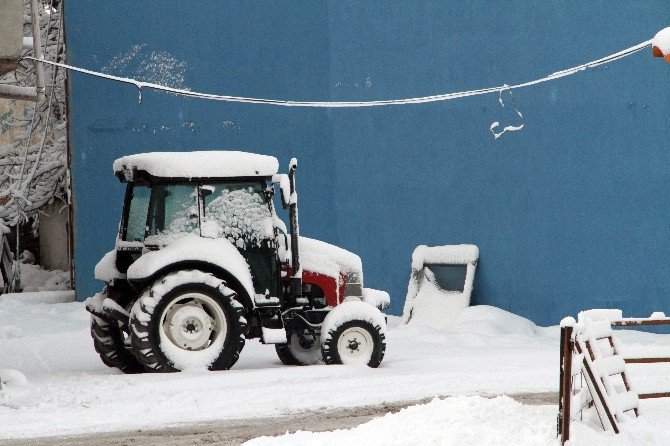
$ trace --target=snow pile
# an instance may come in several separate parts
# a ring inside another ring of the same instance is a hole
[[[25,376],[20,372],[16,370],[8,369],[0,369],[0,388],[7,387],[20,387],[25,386],[28,382]]]
[[[20,267],[21,273],[21,280],[22,290],[25,292],[48,291],[61,291],[70,290],[70,276],[69,272],[58,270],[45,270],[40,266],[27,263],[22,263]]]
[[[276,157],[236,151],[197,151],[193,152],[158,152],[144,153],[125,156],[114,161],[113,169],[116,174],[123,172],[127,180],[132,179],[132,170],[144,171],[153,176],[162,177],[189,178],[207,178],[270,176],[276,174],[278,169],[278,162]]]
[[[505,336],[509,335],[520,336],[536,336],[538,333],[538,328],[532,321],[515,314],[496,307],[485,305],[479,305],[464,309],[455,320],[449,330],[461,333],[469,333],[487,336]]]
[[[414,406],[377,418],[353,428],[326,432],[316,432],[300,431],[277,437],[261,437],[245,442],[244,446],[276,446],[306,444],[313,446],[363,445],[370,446],[458,445],[463,446],[497,445],[534,446],[549,445],[556,446],[560,443],[556,436],[556,405],[534,406],[524,405],[506,396],[489,399],[477,396],[436,399],[427,404]],[[572,422],[570,446],[614,446],[665,445],[670,443],[670,428],[666,425],[658,425],[642,417],[625,424],[623,432],[618,435],[603,431],[601,426],[589,423]]]
[[[8,293],[0,295],[0,303],[21,304],[19,305],[32,304],[45,304],[70,303],[75,301],[75,294],[74,290],[69,290],[65,291],[48,291],[30,292]]]
[[[24,335],[23,331],[19,328],[15,326],[11,325],[5,326],[0,326],[0,340],[6,339],[17,338],[23,337]]]
[[[489,399],[477,396],[436,399],[427,404],[409,407],[396,413],[372,420],[352,429],[316,433],[301,431],[279,437],[261,437],[245,443],[246,446],[274,446],[303,444],[317,446],[364,445],[368,446],[443,445],[475,446],[496,444],[522,446],[557,445],[555,429],[556,408],[552,406],[525,406],[506,396]]]
[[[341,273],[355,273],[359,274],[359,279],[362,280],[362,263],[359,256],[342,248],[327,243],[322,241],[300,236],[299,241],[299,251],[301,267],[305,270],[312,272],[326,275],[330,277],[339,278]]]

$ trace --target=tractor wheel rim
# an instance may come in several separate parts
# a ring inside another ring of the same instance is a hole
[[[338,340],[337,345],[339,355],[343,364],[367,364],[371,360],[374,349],[374,343],[371,335],[368,330],[358,327],[352,327],[343,331]]]
[[[320,338],[318,335],[314,337],[312,346],[308,348],[303,347],[300,343],[300,334],[294,333],[290,336],[288,347],[295,358],[303,364],[310,365],[318,362],[321,358],[321,345]]]
[[[212,344],[221,336],[225,336],[227,325],[225,315],[220,305],[211,297],[200,293],[189,293],[179,296],[169,303],[163,313],[161,320],[161,328],[169,341],[181,349],[189,351],[195,351],[204,350]]]

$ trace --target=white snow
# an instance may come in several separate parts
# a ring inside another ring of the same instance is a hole
[[[380,333],[385,334],[386,330],[386,322],[383,313],[369,303],[358,300],[349,300],[340,304],[328,313],[322,325],[322,343],[328,341],[331,335],[338,327],[347,322],[353,320],[360,320],[368,322],[374,326],[380,328]]]
[[[438,396],[558,391],[559,326],[540,328],[523,318],[493,307],[469,307],[453,326],[440,330],[422,326],[401,325],[398,317],[389,317],[386,357],[379,368],[316,365],[305,367],[283,367],[271,346],[248,340],[237,364],[230,371],[165,374],[124,375],[105,366],[94,351],[89,333],[89,316],[82,303],[31,304],[15,299],[0,301],[0,326],[12,325],[22,330],[24,337],[0,340],[0,367],[21,371],[29,382],[22,387],[8,386],[0,392],[0,439],[150,428],[186,423],[283,415],[306,411],[390,403]],[[435,403],[428,408],[416,408],[428,417],[445,421],[431,424],[433,429],[446,429],[426,433],[411,429],[423,442],[406,444],[440,445],[442,436],[479,432],[485,438],[523,438],[522,433],[536,432],[538,440],[555,431],[556,405],[536,409],[517,406],[502,398],[490,404],[475,397]],[[670,400],[641,400],[644,418],[627,424],[623,436],[604,434],[600,425],[573,423],[573,445],[668,445],[667,416]],[[667,366],[629,364],[629,374],[640,393],[670,389]],[[627,354],[647,346],[670,352],[670,336],[624,330],[617,331]],[[402,435],[401,429],[407,428],[402,414],[387,429]],[[515,420],[512,428],[500,427],[492,418]],[[320,439],[309,436],[310,442],[293,444],[319,444]],[[355,436],[339,444],[357,444]]]
[[[115,249],[105,254],[101,259],[96,265],[94,271],[94,275],[97,280],[100,280],[105,282],[109,282],[114,279],[123,278],[127,276],[117,270],[116,265],[116,249]]]
[[[588,310],[579,312],[577,320],[581,323],[588,319],[592,321],[604,321],[609,323],[613,321],[617,321],[623,318],[622,310],[618,309],[592,309]]]
[[[70,289],[70,276],[69,272],[58,270],[46,270],[38,265],[26,263],[21,263],[20,267],[21,279],[21,284],[23,292],[52,291],[64,291]]]
[[[19,328],[15,326],[11,325],[4,326],[0,326],[0,340],[4,339],[19,338],[24,336],[23,331]]]
[[[0,388],[7,386],[14,386],[18,387],[25,386],[28,382],[25,376],[20,372],[15,370],[7,369],[0,369]]]
[[[290,200],[290,180],[288,175],[284,174],[277,174],[272,177],[272,182],[280,185],[281,200],[283,205],[288,205]]]
[[[412,255],[412,268],[419,269],[425,264],[465,264],[475,262],[479,259],[479,250],[476,245],[463,244],[459,245],[451,245],[430,247],[423,245],[416,247]]]
[[[171,243],[162,249],[145,253],[127,269],[127,279],[142,279],[150,276],[164,267],[177,262],[187,260],[208,262],[220,266],[237,278],[250,296],[255,296],[251,274],[247,262],[234,245],[225,238],[209,239],[200,237],[194,234],[187,234]]]
[[[477,396],[435,399],[428,404],[412,406],[397,413],[377,418],[352,429],[316,433],[301,431],[279,437],[262,437],[247,442],[244,446],[267,446],[300,445],[323,446],[360,445],[373,446],[455,445],[462,446],[501,445],[529,446],[557,445],[555,430],[556,409],[551,406],[528,406],[521,404],[506,396],[489,399]]]
[[[399,412],[375,419],[351,429],[322,432],[301,431],[277,437],[261,437],[245,442],[244,446],[277,446],[292,445],[328,446],[353,445],[380,446],[434,446],[447,445],[470,446],[490,445],[539,446],[546,445],[557,446],[561,443],[556,437],[556,406],[551,405],[535,406],[524,405],[506,396],[488,399],[480,396],[462,396],[443,399],[435,399],[428,404],[412,406]],[[604,433],[593,419],[586,423],[576,422],[571,425],[571,437],[570,446],[661,446],[670,443],[670,430],[663,416],[663,405],[656,402],[649,402],[649,406],[658,414],[653,417],[643,417],[626,424],[622,434]]]
[[[216,221],[217,229],[209,236],[214,237],[224,236],[239,248],[259,247],[264,240],[273,238],[273,221],[269,208],[262,195],[258,193],[252,188],[232,190],[222,187],[221,191],[216,191],[207,204],[205,213],[207,221]]]
[[[388,308],[390,305],[390,295],[386,291],[378,290],[370,288],[363,288],[363,301],[382,310]]]
[[[213,177],[236,177],[271,176],[277,173],[279,163],[275,157],[244,152],[234,151],[195,151],[193,152],[155,152],[130,155],[115,160],[113,167],[115,173],[124,172],[125,176],[132,175],[132,170],[145,171],[151,175],[160,177],[195,178]]]
[[[469,293],[442,290],[435,282],[433,274],[430,270],[426,269],[422,277],[418,287],[418,291],[411,299],[408,294],[405,308],[411,313],[411,318],[408,317],[408,323],[425,325],[436,328],[443,328],[449,326],[470,303],[470,297]]]
[[[461,244],[431,247],[423,245],[416,247],[412,255],[412,269],[403,311],[403,319],[404,323],[420,324],[436,328],[443,328],[449,326],[458,316],[461,311],[469,306],[477,260],[479,256],[479,248],[474,245]],[[434,273],[430,269],[430,265],[466,265],[466,273],[462,291],[444,290],[439,286]]]
[[[336,278],[340,278],[340,273],[357,273],[362,281],[362,263],[359,256],[342,248],[317,240],[306,237],[300,236],[299,241],[299,248],[300,262],[302,269]],[[290,251],[290,239],[289,241],[289,253]]]
[[[670,55],[670,27],[667,27],[658,32],[654,37],[651,42],[652,48],[655,47],[661,51],[664,56]]]
[[[75,302],[75,293],[72,289],[66,291],[47,291],[31,292],[7,293],[0,295],[0,303],[34,304],[43,304],[64,303]]]

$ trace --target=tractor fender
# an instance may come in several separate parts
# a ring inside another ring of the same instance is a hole
[[[116,279],[125,279],[126,275],[118,271],[116,264],[116,248],[103,256],[101,260],[95,265],[94,274],[96,279],[108,283]]]
[[[145,253],[130,266],[127,271],[127,278],[130,283],[144,285],[168,273],[179,270],[194,269],[211,273],[227,282],[245,296],[239,296],[243,301],[244,306],[250,309],[254,307],[252,296],[255,296],[251,274],[248,264],[242,255],[233,244],[224,238],[206,238],[191,234],[173,241],[166,246],[158,250]]]

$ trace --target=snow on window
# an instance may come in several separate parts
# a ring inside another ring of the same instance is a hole
[[[149,235],[146,242],[150,244],[165,245],[174,240],[194,232],[197,228],[198,221],[197,198],[197,188],[193,185],[154,185],[152,189],[151,205],[149,209]]]
[[[220,227],[221,234],[237,247],[241,249],[253,247],[260,247],[262,242],[273,237],[273,225],[270,211],[260,183],[251,186],[241,187],[237,185],[221,185],[219,195],[214,191],[213,199],[206,204],[205,215],[206,219],[211,219],[217,222]]]

